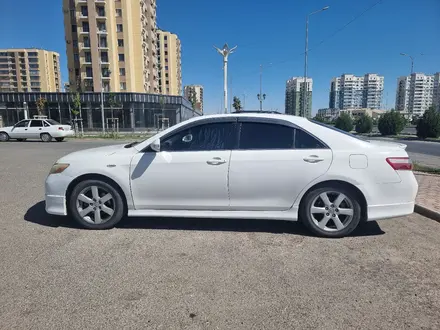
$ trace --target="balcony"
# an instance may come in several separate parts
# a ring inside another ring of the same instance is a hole
[[[79,34],[82,35],[86,35],[90,33],[90,30],[88,29],[81,29],[83,28],[79,29]]]
[[[97,33],[103,35],[107,35],[108,33],[106,29],[98,29]]]

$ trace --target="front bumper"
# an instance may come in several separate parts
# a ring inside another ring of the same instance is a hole
[[[55,215],[61,215],[63,216],[67,215],[66,196],[67,189],[72,179],[71,177],[61,174],[52,174],[47,177],[45,183],[45,208],[47,213]]]

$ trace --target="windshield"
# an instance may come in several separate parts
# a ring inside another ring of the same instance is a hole
[[[60,125],[60,123],[52,119],[47,119],[46,122],[47,122],[51,125]]]
[[[361,140],[365,142],[369,142],[366,138],[352,134],[343,130],[337,128],[331,125],[325,124],[321,122],[309,119],[309,121],[310,121],[316,124],[327,128],[338,132],[356,139]]]

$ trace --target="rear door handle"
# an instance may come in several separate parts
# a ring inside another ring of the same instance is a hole
[[[213,157],[212,159],[207,161],[207,164],[212,165],[220,165],[226,163],[226,160],[225,160],[220,157]]]
[[[306,156],[303,160],[306,162],[311,163],[317,163],[325,160],[322,158],[320,158],[316,155],[311,155],[307,157]]]

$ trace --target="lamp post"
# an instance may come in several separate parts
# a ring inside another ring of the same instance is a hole
[[[408,54],[404,53],[400,53],[401,56],[408,56],[410,58],[411,62],[411,74],[413,74],[414,68],[414,63],[415,57],[412,56]],[[419,54],[423,56],[424,55],[423,53]]]
[[[307,104],[308,86],[307,82],[308,66],[308,33],[309,17],[320,12],[324,11],[329,9],[329,6],[326,6],[322,8],[321,9],[311,13],[306,16],[306,25],[305,32],[306,30],[305,41],[305,54],[304,75],[303,96],[303,109],[302,116],[304,117],[306,116],[307,108]]]
[[[229,48],[228,44],[225,44],[222,49],[220,49],[214,46],[215,49],[217,50],[219,54],[223,56],[223,61],[224,81],[224,113],[228,113],[228,92],[227,77],[228,59],[229,55],[233,53],[237,47]]]
[[[260,103],[260,111],[264,110],[263,109],[263,101],[265,100],[266,96],[266,94],[263,94],[262,91],[262,72],[263,68],[261,64],[260,67],[260,93],[256,95]]]

